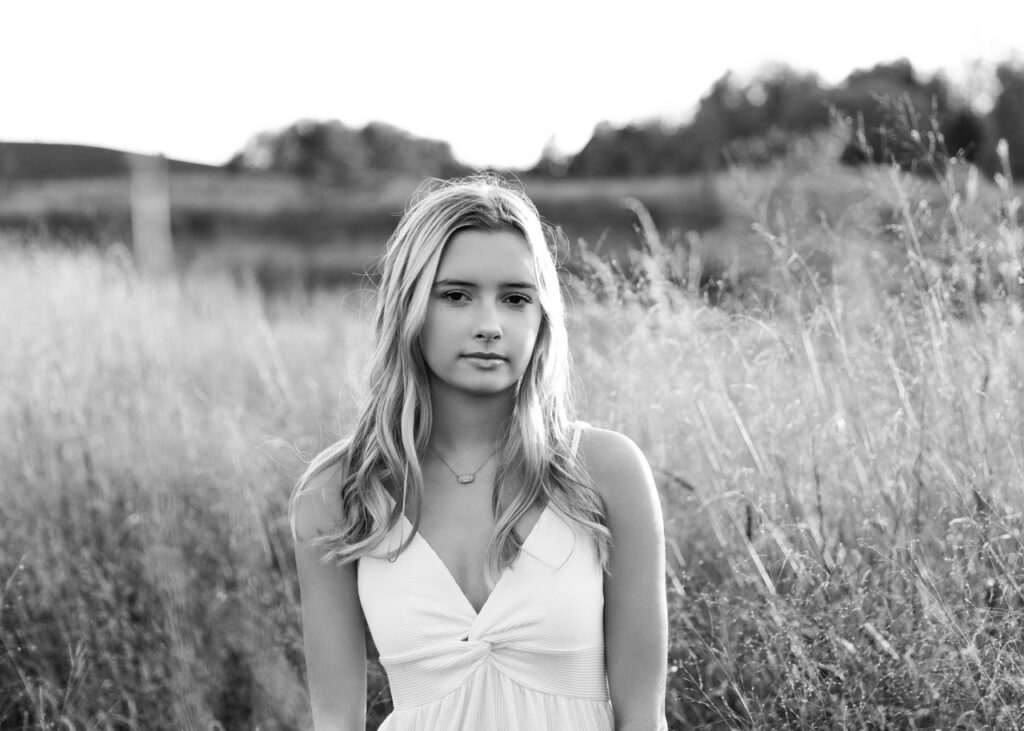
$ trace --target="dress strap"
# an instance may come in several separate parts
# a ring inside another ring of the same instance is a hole
[[[570,449],[570,456],[575,457],[577,453],[583,430],[590,425],[585,422],[580,421],[576,421],[573,426],[573,432]]]

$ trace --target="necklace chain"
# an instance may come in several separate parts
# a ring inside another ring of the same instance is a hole
[[[460,484],[470,484],[475,480],[476,476],[497,452],[497,447],[491,452],[480,466],[474,471],[470,473],[460,474],[446,461],[440,453],[433,445],[428,443],[428,446],[434,453],[442,463],[456,478]]]

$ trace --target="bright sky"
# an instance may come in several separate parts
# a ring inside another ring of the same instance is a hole
[[[600,120],[618,124],[661,116],[674,123],[686,119],[711,83],[729,69],[748,76],[769,61],[783,61],[835,84],[856,68],[905,56],[923,73],[943,69],[955,80],[966,79],[969,61],[980,60],[987,79],[996,61],[1022,59],[1024,3],[1019,0],[974,0],[952,4],[871,0],[850,4],[797,0],[630,0],[621,2],[536,0],[494,3],[483,0],[290,0],[286,2],[197,0],[154,3],[137,0],[4,0],[0,6],[0,140],[85,143],[221,164],[257,132],[284,127],[301,118],[336,119],[354,127],[379,119],[421,136],[448,140],[458,158],[473,165],[529,166],[550,138],[569,153],[583,145]]]

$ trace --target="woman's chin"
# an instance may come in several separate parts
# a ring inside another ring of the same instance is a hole
[[[514,381],[510,383],[507,378],[494,378],[490,379],[484,378],[476,379],[461,379],[457,381],[443,381],[435,382],[435,387],[439,386],[441,390],[454,394],[478,398],[488,398],[506,395],[514,391],[515,385]]]

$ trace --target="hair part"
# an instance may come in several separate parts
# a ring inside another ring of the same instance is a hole
[[[594,539],[602,566],[606,565],[610,538],[601,501],[571,448],[573,422],[569,380],[570,364],[564,304],[555,263],[537,209],[524,192],[495,175],[478,175],[450,181],[430,180],[420,186],[388,242],[378,268],[379,285],[374,317],[376,345],[371,362],[367,401],[351,435],[324,449],[311,463],[297,483],[288,509],[294,534],[296,501],[309,490],[314,477],[328,472],[328,489],[335,490],[341,507],[334,530],[311,539],[327,560],[346,564],[377,548],[404,514],[410,516],[413,530],[397,550],[405,550],[419,526],[423,479],[420,457],[427,449],[432,426],[429,380],[418,339],[425,320],[432,286],[445,245],[460,230],[512,231],[524,237],[533,257],[542,320],[531,358],[516,388],[513,412],[500,433],[499,461],[491,503],[496,525],[488,547],[487,578],[490,583],[517,557],[521,543],[513,528],[531,507],[545,500]]]

